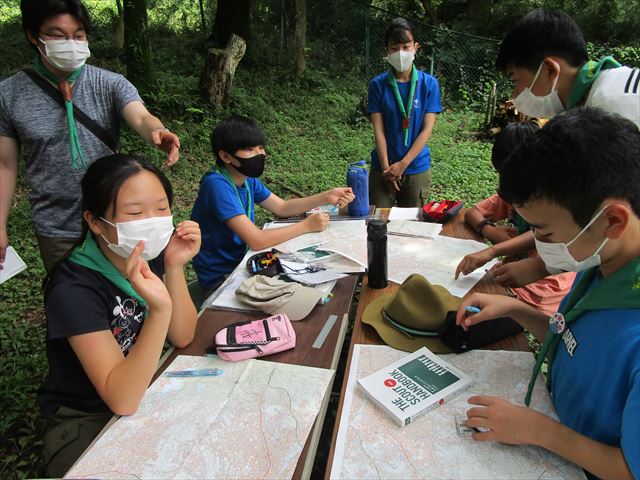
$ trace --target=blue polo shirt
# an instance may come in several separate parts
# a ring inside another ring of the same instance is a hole
[[[640,309],[617,309],[613,310],[588,310],[568,326],[559,345],[553,365],[551,386],[553,402],[561,422],[579,433],[605,444],[621,448],[625,459],[634,477],[640,480]],[[590,288],[596,288],[600,280],[596,278]]]
[[[432,76],[422,71],[418,71],[418,80],[415,91],[410,123],[408,144],[404,146],[404,134],[402,128],[402,115],[398,105],[392,88],[388,81],[388,71],[374,78],[369,84],[368,103],[368,113],[381,113],[383,119],[389,164],[395,163],[402,159],[409,150],[422,129],[425,115],[429,113],[438,113],[442,111],[441,99],[437,80]],[[430,152],[426,145],[405,171],[406,174],[414,174],[424,172],[430,168]],[[398,83],[399,92],[405,107],[409,96],[411,82]],[[371,154],[372,169],[381,170],[377,152],[374,148]]]
[[[226,221],[239,215],[246,215],[249,209],[247,203],[247,189],[243,186],[237,188],[229,183],[219,172],[209,172],[203,176],[197,198],[191,213],[192,220],[198,223],[201,229],[202,241],[201,249],[193,260],[193,265],[197,275],[199,283],[205,288],[209,288],[214,285],[235,268],[245,255],[247,247],[238,235],[225,224]],[[267,199],[272,194],[257,178],[248,178],[247,182],[251,204],[250,221],[254,221],[253,207]]]

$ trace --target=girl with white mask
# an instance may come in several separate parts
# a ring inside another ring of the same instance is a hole
[[[47,350],[49,374],[39,394],[39,404],[48,421],[43,440],[48,475],[57,477],[63,475],[113,415],[130,415],[134,413],[155,371],[166,339],[177,347],[185,347],[193,338],[196,322],[196,310],[190,298],[184,275],[184,267],[200,249],[201,237],[198,224],[189,220],[178,223],[175,232],[171,213],[172,191],[169,181],[157,167],[143,159],[120,153],[95,160],[82,180],[83,234],[79,241],[55,267],[46,281],[44,294],[47,325]],[[63,436],[75,427],[83,434],[69,443]]]
[[[368,111],[374,130],[375,148],[371,153],[371,168],[369,176],[369,191],[370,203],[380,207],[419,207],[426,203],[431,183],[431,157],[427,144],[436,121],[436,116],[442,109],[438,84],[435,78],[417,68],[414,64],[420,45],[417,41],[412,27],[404,18],[395,18],[385,33],[386,62],[390,67],[388,71],[372,79],[369,86]]]

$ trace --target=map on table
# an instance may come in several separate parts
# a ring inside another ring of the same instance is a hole
[[[347,221],[340,221],[330,222],[327,228],[321,232],[306,233],[275,246],[276,249],[287,252],[293,252],[312,245],[320,244],[323,250],[335,252],[360,265],[366,268],[367,262],[367,241],[366,224],[365,220],[351,220]],[[269,223],[264,226],[265,229],[276,228],[292,225],[285,223]]]
[[[470,389],[404,427],[396,426],[388,415],[371,401],[357,385],[357,379],[362,378],[405,356],[406,352],[396,350],[386,346],[356,345],[353,352],[330,478],[334,479],[373,478],[395,479],[585,479],[582,469],[554,454],[539,447],[507,445],[494,442],[480,442],[458,435],[455,423],[455,415],[465,415],[470,406],[466,401],[472,396],[480,394],[501,397],[522,406],[534,361],[533,354],[526,352],[490,351],[476,350],[460,355],[441,355],[444,359],[472,377],[474,382]],[[531,408],[557,419],[543,380],[539,377],[532,397]]]
[[[454,295],[462,297],[485,275],[485,271],[495,265],[499,260],[495,259],[468,275],[461,275],[456,281],[454,277],[455,269],[465,255],[487,248],[485,244],[472,240],[460,239],[438,235],[433,238],[422,238],[406,236],[388,235],[388,280],[401,284],[409,276],[414,273],[423,274],[432,284],[444,286]],[[304,234],[277,245],[273,248],[286,252],[292,252],[314,245],[319,245],[324,250],[340,254],[321,262],[331,271],[349,273],[362,272],[367,265],[367,251],[366,228],[364,220],[330,222],[328,228],[322,232]],[[206,300],[204,305],[211,308],[244,311],[256,311],[236,299],[235,292],[240,283],[250,277],[244,266],[248,258],[256,252],[248,251],[243,259],[221,287]],[[266,223],[264,229],[280,228],[293,224],[283,223]],[[330,291],[333,285],[329,285],[322,291]],[[435,224],[420,224],[430,226]],[[420,222],[406,222],[418,224]]]
[[[499,262],[495,259],[468,275],[460,275],[456,281],[454,277],[456,268],[464,256],[488,248],[485,244],[474,240],[462,239],[439,235],[432,238],[420,238],[409,236],[387,235],[388,279],[400,285],[409,276],[414,273],[423,274],[432,284],[444,286],[454,295],[462,297],[485,275],[486,271]],[[293,251],[319,242],[321,249],[337,253],[365,267],[367,266],[367,251],[366,228],[364,221],[330,222],[328,229],[322,232],[306,234],[283,243],[276,247],[284,251]],[[276,228],[288,224],[270,224],[264,228]],[[420,222],[405,222],[430,226],[434,224],[420,224]],[[421,227],[414,227],[415,233],[420,231]]]
[[[477,252],[487,247],[485,244],[473,240],[461,239],[439,235],[433,238],[417,238],[389,235],[387,248],[388,256],[388,272],[389,280],[401,284],[409,276],[414,273],[419,273],[426,277],[431,284],[444,286],[451,294],[462,297],[486,274],[485,270],[489,269],[498,262],[497,258],[493,260],[466,276],[461,274],[457,280],[453,279],[456,268],[465,255]]]
[[[166,370],[207,369],[219,368],[225,371],[219,376],[187,377],[159,377],[146,392],[137,412],[132,416],[118,418],[67,473],[66,478],[240,478],[291,478],[334,373],[330,370],[254,360],[239,362],[226,362],[214,357],[178,356]]]

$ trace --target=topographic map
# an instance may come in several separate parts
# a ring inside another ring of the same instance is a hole
[[[518,446],[489,442],[476,442],[471,438],[458,436],[454,416],[465,413],[469,406],[466,399],[477,394],[499,396],[521,405],[526,391],[534,361],[532,353],[476,350],[460,355],[441,355],[444,359],[472,377],[474,381],[469,390],[404,427],[396,426],[387,414],[366,397],[362,390],[356,386],[358,378],[364,377],[403,357],[407,353],[385,346],[356,345],[353,354],[331,472],[330,479],[510,479],[585,479],[582,470],[573,464],[541,448],[530,446]],[[536,383],[530,408],[557,418],[541,376]]]
[[[477,252],[485,248],[485,244],[472,240],[454,238],[440,235],[433,238],[420,238],[388,235],[388,274],[389,280],[400,284],[409,276],[414,273],[423,274],[432,284],[444,286],[451,294],[462,297],[485,275],[485,270],[490,268],[497,263],[497,258],[468,275],[461,275],[457,280],[453,279],[456,268],[465,255]]]
[[[225,372],[221,376],[172,378],[160,376],[145,393],[137,413],[128,417],[121,417],[107,429],[67,474],[65,478],[123,478],[127,479],[150,478],[291,478],[334,371],[254,360],[239,362],[226,362],[214,357],[179,356],[166,370],[222,368]]]

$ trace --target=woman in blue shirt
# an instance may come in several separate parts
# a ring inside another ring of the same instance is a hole
[[[431,158],[427,144],[436,121],[436,114],[442,110],[437,79],[413,66],[415,55],[420,46],[416,40],[412,27],[404,18],[395,18],[385,33],[385,43],[391,70],[377,76],[369,83],[368,110],[374,130],[376,148],[371,153],[372,166],[369,177],[370,203],[385,208],[394,206],[407,207],[421,206],[426,202],[431,182]]]

